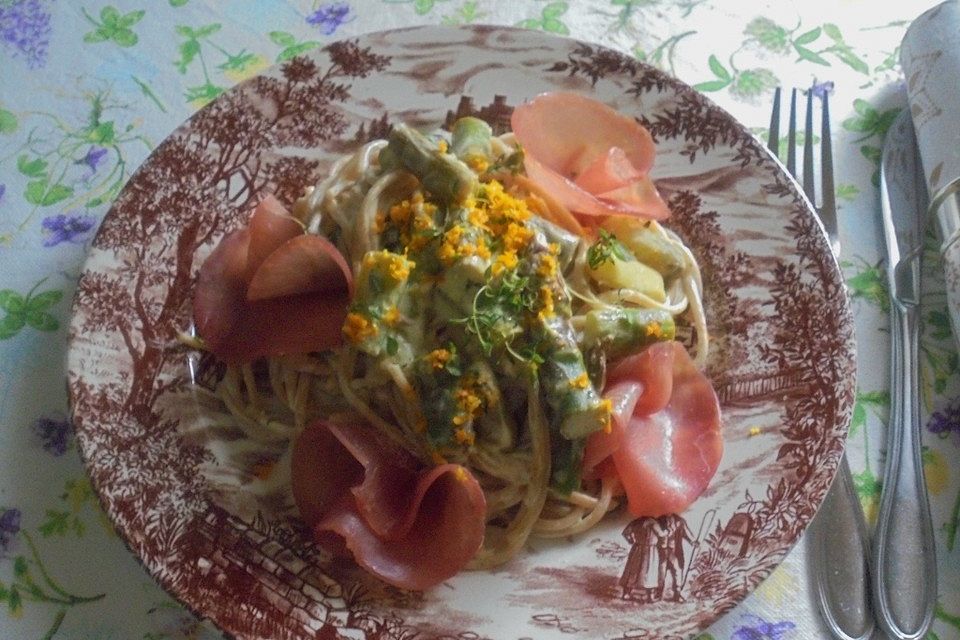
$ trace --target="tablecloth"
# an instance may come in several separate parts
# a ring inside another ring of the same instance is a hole
[[[64,378],[70,302],[92,235],[131,173],[175,126],[226,89],[270,65],[331,41],[375,30],[423,24],[499,24],[539,30],[607,45],[661,68],[703,92],[764,138],[774,86],[806,87],[813,83],[831,94],[843,268],[855,315],[859,365],[857,398],[848,446],[857,489],[870,524],[875,518],[881,486],[884,434],[890,398],[887,355],[889,310],[879,217],[879,161],[885,132],[906,101],[897,53],[906,25],[935,2],[876,3],[871,0],[742,1],[720,0],[357,0],[224,0],[0,0],[0,639],[169,639],[221,637],[212,624],[197,619],[157,587],[112,531],[80,463],[69,420]],[[935,622],[929,639],[960,638],[960,369],[947,314],[934,237],[929,237],[922,314],[921,371],[924,463],[934,516],[940,572]],[[701,639],[784,640],[827,637],[813,603],[803,542],[755,592],[702,635]]]

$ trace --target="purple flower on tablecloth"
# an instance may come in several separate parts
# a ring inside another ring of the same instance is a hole
[[[77,161],[76,164],[86,165],[90,171],[83,179],[88,179],[96,173],[99,165],[104,160],[108,150],[103,147],[92,145],[84,157]]]
[[[21,513],[19,509],[6,509],[0,508],[0,557],[3,557],[10,547],[13,540],[20,530],[21,518]]]
[[[340,25],[348,21],[348,17],[352,8],[346,2],[334,2],[321,5],[312,13],[306,17],[306,22],[319,28],[324,35],[332,35]]]
[[[69,420],[65,418],[49,417],[40,417],[34,423],[33,428],[35,433],[39,438],[44,449],[51,454],[58,457],[63,455],[66,451],[69,445],[72,433],[72,426]]]
[[[72,212],[45,217],[42,222],[42,230],[47,237],[43,243],[44,247],[53,247],[63,242],[78,243],[82,242],[95,224],[96,220],[94,216]]]
[[[743,618],[749,621],[749,623],[739,627],[735,630],[731,636],[731,640],[785,640],[788,636],[784,635],[796,628],[796,623],[791,621],[769,622],[758,616],[754,615],[744,615]]]
[[[811,89],[812,93],[818,98],[823,99],[825,95],[833,92],[835,84],[833,81],[827,81],[825,82],[814,82],[814,83]]]
[[[11,50],[14,57],[23,56],[29,68],[36,68],[45,64],[51,29],[50,24],[51,15],[45,11],[39,0],[16,0],[12,2],[0,4],[0,41],[6,50]]]
[[[6,189],[6,185],[1,183],[0,184],[0,204],[4,203],[3,202]]]
[[[960,446],[960,400],[948,405],[944,409],[933,412],[927,424],[927,429],[942,438],[949,438],[953,436],[954,445]]]

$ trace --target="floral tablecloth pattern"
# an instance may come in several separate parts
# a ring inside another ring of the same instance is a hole
[[[112,201],[136,167],[177,124],[232,85],[300,52],[365,32],[410,25],[487,23],[539,30],[607,45],[667,71],[705,93],[763,138],[774,87],[816,86],[831,93],[844,274],[854,306],[859,354],[858,393],[848,448],[860,498],[871,524],[878,508],[889,397],[887,296],[879,220],[878,170],[884,133],[906,102],[898,60],[899,43],[909,22],[935,2],[876,3],[870,0],[808,0],[803,2],[723,0],[359,0],[324,2],[305,0],[0,0],[0,639],[172,639],[221,637],[213,626],[194,617],[157,587],[112,531],[79,461],[68,415],[64,381],[66,334],[70,302],[90,240]],[[923,460],[933,507],[940,571],[938,604],[931,639],[960,639],[960,363],[947,314],[934,237],[928,239],[922,326]],[[752,595],[702,635],[703,639],[784,640],[826,637],[813,603],[803,543]]]

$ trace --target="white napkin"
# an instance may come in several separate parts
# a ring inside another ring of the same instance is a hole
[[[960,341],[960,0],[948,0],[920,15],[909,27],[902,42],[900,60],[906,78],[908,99],[930,197],[930,211],[936,221],[942,240],[941,250],[946,282],[948,306],[955,337]]]

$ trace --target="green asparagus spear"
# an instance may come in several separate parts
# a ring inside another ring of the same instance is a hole
[[[465,117],[457,120],[453,125],[451,138],[450,151],[460,159],[465,161],[474,156],[489,158],[492,154],[491,142],[492,130],[486,122],[474,117]]]
[[[677,275],[683,269],[684,257],[679,247],[663,238],[661,234],[647,222],[625,216],[613,216],[602,222],[602,227],[614,235],[624,245],[628,248],[639,261],[648,265],[667,278]]]
[[[458,205],[463,203],[469,195],[475,191],[478,183],[476,176],[463,162],[451,154],[443,152],[424,135],[404,124],[395,125],[389,137],[387,146],[381,154],[381,164],[388,167],[395,163],[416,176],[427,190],[439,201],[449,205]]]
[[[539,369],[541,385],[549,411],[551,425],[566,439],[582,438],[603,428],[609,418],[609,407],[599,396],[589,380],[582,354],[574,338],[568,322],[560,318],[553,318],[544,321],[540,332],[543,357],[544,360]]]
[[[640,351],[643,347],[658,341],[675,339],[675,323],[670,313],[664,310],[656,309],[626,308],[618,307],[591,311],[586,314],[584,328],[584,343],[588,348],[598,346],[603,349],[609,359],[616,359]]]

